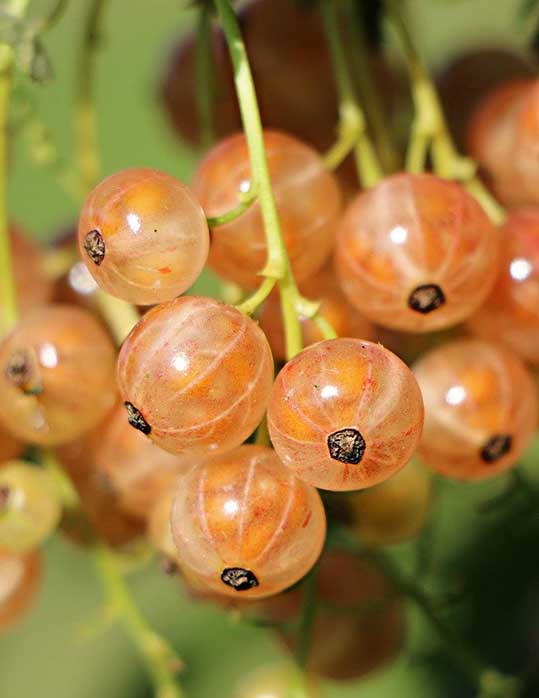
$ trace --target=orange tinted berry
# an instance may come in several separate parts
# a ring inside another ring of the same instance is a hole
[[[0,632],[8,628],[25,614],[34,601],[41,583],[42,573],[42,563],[40,554],[35,552],[22,556],[15,555],[5,551],[0,551]]]
[[[143,317],[123,344],[118,361],[118,381],[131,424],[151,438],[158,446],[175,453],[203,454],[228,450],[237,446],[250,435],[261,420],[267,404],[273,378],[273,365],[271,351],[264,335],[255,322],[235,309],[210,298],[198,297],[184,297],[152,309]]]
[[[363,543],[374,545],[386,545],[398,543],[416,537],[425,524],[429,513],[432,496],[432,482],[430,474],[417,462],[411,461],[407,466],[394,476],[374,487],[349,496],[346,500],[352,517],[352,526]]]
[[[350,301],[368,318],[384,326],[414,332],[424,332],[451,326],[470,316],[481,304],[493,285],[498,268],[499,240],[496,230],[474,198],[461,185],[427,174],[421,175],[399,174],[385,179],[373,188],[361,194],[349,205],[338,233],[337,266],[340,281]]]
[[[182,293],[197,279],[206,262],[209,244],[209,235],[204,212],[190,190],[175,178],[158,170],[140,168],[121,171],[106,178],[88,195],[79,220],[79,245],[82,258],[98,284],[109,293],[133,303],[147,305],[170,300]]]
[[[510,214],[502,229],[502,260],[500,272],[492,292],[477,314],[470,319],[468,327],[471,331],[487,340],[500,341],[523,358],[535,364],[539,364],[539,209],[524,209]]]
[[[52,445],[68,442],[94,427],[114,404],[116,393],[114,374],[115,364],[115,349],[107,333],[91,314],[79,308],[59,305],[51,305],[27,314],[0,344],[0,419],[5,428],[22,440],[37,444]]]
[[[197,464],[179,478],[172,511],[172,532],[182,570],[212,591],[237,598],[239,592],[246,599],[275,594],[296,582],[309,571],[319,556],[325,539],[326,523],[324,508],[316,489],[297,479],[279,460],[273,450],[262,446],[245,445],[206,464]]]
[[[273,445],[282,462],[292,469],[298,477],[318,487],[331,490],[351,490],[369,487],[385,480],[403,467],[413,454],[421,433],[423,414],[421,394],[411,371],[393,354],[380,345],[356,339],[337,339],[319,343],[303,351],[286,364],[275,381],[268,411],[268,425]]]
[[[301,281],[311,276],[323,266],[333,248],[335,228],[340,209],[340,194],[334,175],[325,168],[322,158],[313,148],[290,136],[279,132],[265,131],[265,142],[269,168],[284,238],[296,280]],[[213,228],[209,264],[219,275],[244,287],[257,287],[261,280],[260,274],[266,262],[267,254],[264,230],[259,204],[255,203],[232,222]],[[238,193],[249,186],[251,179],[251,169],[245,135],[237,134],[223,141],[212,149],[199,166],[193,181],[193,188],[208,216],[213,217],[226,213],[238,205]]]
[[[425,405],[425,423],[419,451],[426,464],[446,476],[462,480],[478,480],[498,474],[514,465],[530,441],[537,426],[538,413],[536,390],[533,380],[519,359],[507,351],[495,345],[477,340],[461,340],[444,345],[426,354],[413,368],[421,389]]]
[[[338,284],[333,271],[329,266],[301,285],[301,291],[304,296],[312,300],[320,302],[319,314],[328,322],[339,336],[372,339],[375,331],[370,322],[365,319],[347,300]],[[278,293],[273,293],[265,303],[260,318],[260,325],[267,337],[275,358],[283,361],[286,357],[284,329]],[[301,318],[302,336],[303,346],[308,346],[322,340],[323,336],[315,322],[306,318]]]

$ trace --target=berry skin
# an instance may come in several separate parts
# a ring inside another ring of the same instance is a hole
[[[149,436],[159,447],[177,454],[201,455],[226,451],[239,445],[252,433],[264,414],[273,381],[273,363],[270,348],[264,335],[255,322],[232,307],[206,297],[182,297],[170,303],[153,308],[139,322],[123,344],[118,360],[118,381],[130,424]]]
[[[352,520],[351,525],[361,541],[369,545],[389,545],[399,543],[417,536],[425,524],[429,515],[432,496],[432,480],[429,472],[413,459],[407,466],[394,476],[374,487],[356,494],[349,495],[346,500]]]
[[[461,340],[444,345],[427,354],[412,368],[422,391],[425,405],[425,425],[418,453],[428,466],[446,476],[459,480],[477,480],[490,477],[506,470],[515,464],[530,441],[537,426],[538,412],[536,391],[532,378],[518,358],[501,347],[478,340]]]
[[[316,582],[317,602],[306,667],[307,671],[316,676],[340,681],[360,678],[382,668],[397,657],[403,646],[405,631],[405,609],[393,586],[377,566],[352,554],[338,550],[330,550],[321,557]],[[274,622],[293,622],[299,619],[303,603],[304,589],[303,585],[256,604],[254,611],[257,617],[265,617]],[[287,646],[294,652],[297,648],[297,636],[293,630],[282,629],[279,633]]]
[[[468,322],[469,330],[485,340],[500,341],[524,359],[535,364],[539,364],[539,209],[528,208],[510,213],[507,220],[501,229],[502,239],[502,258],[500,272],[493,289],[486,302]]]
[[[47,472],[20,461],[11,461],[0,469],[0,550],[6,550],[15,554],[26,553],[42,544],[45,539],[54,531],[59,522],[62,510],[61,502],[57,487]]]
[[[177,550],[172,537],[171,522],[171,515],[172,507],[175,495],[175,488],[170,487],[163,490],[151,509],[148,518],[148,526],[147,528],[149,540],[156,549],[170,560],[175,561],[177,557]]]
[[[303,284],[300,289],[303,295],[311,300],[320,302],[319,313],[332,327],[339,336],[372,339],[375,332],[373,327],[348,301],[341,290],[331,267],[326,267],[314,277]],[[265,303],[260,318],[260,326],[268,338],[274,357],[278,360],[285,360],[286,356],[284,327],[278,293],[272,293]],[[302,330],[302,342],[305,347],[322,340],[323,336],[314,321],[306,318],[300,318]]]
[[[340,210],[341,197],[334,175],[325,168],[322,158],[313,148],[282,132],[266,131],[264,136],[271,178],[284,238],[296,280],[303,281],[317,272],[329,257],[334,243],[334,231]],[[266,262],[267,253],[264,230],[259,204],[255,203],[234,221],[212,228],[212,239],[208,263],[217,274],[246,288],[256,288],[261,282],[260,274]],[[238,206],[238,192],[251,182],[251,170],[246,140],[244,134],[237,134],[223,141],[211,150],[199,166],[193,181],[193,189],[208,216],[213,217],[223,214]]]
[[[43,445],[55,445],[68,442],[94,427],[112,406],[116,398],[114,375],[115,361],[114,345],[104,329],[90,313],[79,308],[59,305],[50,305],[29,313],[0,344],[0,422],[20,440]]]
[[[105,421],[102,427],[95,435],[92,453],[94,466],[108,481],[118,498],[119,505],[128,513],[141,518],[145,518],[162,491],[174,482],[177,475],[188,467],[187,461],[160,448],[128,423],[124,406],[119,404]]]
[[[272,449],[254,445],[245,445],[210,462],[195,465],[179,479],[173,505],[171,522],[173,538],[182,570],[211,591],[232,597],[259,598],[278,593],[303,577],[315,563],[321,552],[326,532],[326,518],[320,497],[314,488],[298,480],[280,461]]]
[[[423,423],[423,406],[420,392],[412,373],[396,356],[380,345],[356,339],[336,339],[319,343],[303,351],[286,364],[275,381],[268,411],[268,426],[274,448],[284,464],[291,468],[298,477],[318,487],[334,491],[362,489],[383,481],[401,469],[411,457],[418,443]]]
[[[160,171],[146,168],[133,168],[116,173],[103,180],[88,196],[81,213],[78,232],[80,253],[95,280],[106,291],[133,304],[148,305],[170,300],[187,290],[198,277],[206,262],[209,245],[209,234],[204,212],[191,191],[174,177]]]
[[[348,207],[338,232],[337,249],[337,269],[341,284],[350,301],[368,318],[386,327],[412,332],[426,332],[451,326],[470,316],[482,303],[493,285],[498,268],[499,242],[497,232],[479,205],[461,185],[427,174],[421,175],[397,174],[385,179],[373,188],[359,195]]]
[[[32,552],[23,556],[18,556],[1,549],[0,554],[0,633],[8,629],[26,613],[34,601],[41,583],[42,573],[42,561],[39,552]]]

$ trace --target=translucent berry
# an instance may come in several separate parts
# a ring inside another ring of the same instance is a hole
[[[407,466],[394,476],[372,488],[347,496],[346,500],[351,516],[351,524],[362,542],[372,545],[386,545],[398,543],[416,537],[427,521],[432,498],[432,479],[430,473],[413,459]]]
[[[120,496],[107,476],[97,468],[95,461],[95,453],[100,441],[100,434],[106,425],[106,420],[90,433],[58,449],[59,458],[76,488],[80,498],[82,515],[77,511],[66,511],[62,523],[62,529],[67,538],[79,545],[85,546],[93,544],[96,535],[115,548],[123,548],[144,534],[145,526],[145,519],[130,514],[123,508]]]
[[[481,305],[494,283],[498,267],[499,239],[496,231],[475,199],[459,184],[443,180],[430,174],[421,175],[399,174],[387,178],[373,188],[359,195],[348,207],[338,233],[337,252],[337,269],[342,286],[350,301],[369,319],[387,327],[413,332],[426,332],[454,325],[468,317]]]
[[[59,522],[62,508],[58,487],[47,472],[20,461],[12,461],[0,470],[0,550],[6,550],[15,553],[25,553],[39,546],[54,530]]]
[[[8,628],[22,617],[27,612],[34,601],[40,586],[42,574],[42,563],[40,554],[34,551],[23,556],[16,555],[1,549],[0,554],[0,632]]]
[[[403,646],[405,631],[405,611],[403,603],[393,586],[378,566],[353,554],[338,550],[332,550],[322,555],[316,579],[316,595],[317,601],[306,666],[307,670],[314,675],[335,680],[357,679],[382,668],[397,657]],[[292,625],[299,620],[302,609],[305,590],[303,585],[261,602],[255,606],[256,615],[278,623],[286,622]],[[286,645],[293,651],[297,650],[299,638],[297,632],[287,628],[278,630]]]
[[[100,286],[109,293],[133,303],[147,305],[170,300],[187,290],[200,274],[206,262],[209,244],[209,235],[204,212],[191,191],[174,177],[153,169],[138,168],[121,171],[106,178],[88,195],[79,220],[79,244],[81,255],[91,273]]]
[[[369,487],[385,480],[403,467],[413,454],[420,436],[423,420],[423,406],[420,391],[410,370],[393,354],[380,345],[356,339],[337,339],[319,343],[303,351],[286,364],[275,381],[268,411],[268,425],[273,445],[282,462],[292,469],[298,477],[318,487],[331,490],[351,490]]]
[[[334,175],[325,168],[322,158],[313,148],[290,136],[279,132],[265,131],[265,143],[270,173],[285,242],[296,279],[300,282],[311,276],[323,266],[333,248],[335,228],[340,210],[340,194]],[[264,230],[259,204],[255,203],[232,222],[213,228],[209,264],[219,275],[244,287],[257,287],[261,279],[260,274],[266,262],[267,254]],[[208,216],[213,217],[226,213],[237,206],[240,192],[248,190],[251,180],[251,170],[246,140],[244,134],[237,134],[223,141],[212,149],[200,165],[194,177],[193,188]]]
[[[320,302],[319,314],[332,326],[339,337],[355,337],[365,339],[372,339],[375,333],[373,326],[350,304],[342,292],[331,267],[327,267],[303,284],[300,290],[305,297]],[[260,318],[260,325],[269,341],[274,356],[278,361],[286,358],[284,329],[278,292],[270,296],[264,305]],[[303,346],[308,346],[322,340],[323,336],[315,322],[306,318],[301,318]]]
[[[308,572],[319,556],[325,539],[326,521],[322,503],[316,489],[300,481],[281,463],[272,449],[253,445],[246,445],[204,464],[195,465],[179,479],[172,511],[172,534],[182,569],[205,585],[209,590],[229,596],[262,597],[277,593],[296,582]]]
[[[142,518],[147,516],[152,506],[159,497],[162,490],[172,485],[177,475],[188,467],[188,461],[161,449],[139,431],[133,428],[127,420],[124,406],[120,405],[108,417],[96,437],[93,452],[93,459],[96,469],[105,476],[117,495],[120,505],[129,513]]]
[[[50,305],[29,313],[0,344],[0,422],[18,438],[33,443],[51,445],[68,442],[94,427],[114,404],[116,398],[115,379],[115,348],[106,331],[90,313],[79,308],[59,305]]]
[[[502,227],[502,258],[500,271],[492,292],[485,303],[469,322],[469,330],[483,338],[496,342],[501,341],[524,359],[539,365],[539,209],[530,209],[511,212],[506,222]]]
[[[243,677],[239,683],[232,698],[290,698],[294,687],[300,685],[302,698],[319,698],[320,694],[316,681],[313,676],[306,677],[302,676],[301,670],[291,662],[279,662],[258,667]]]
[[[210,298],[198,297],[183,297],[170,303],[153,308],[140,321],[123,344],[118,361],[118,381],[130,424],[149,437],[159,446],[174,453],[197,455],[228,450],[237,446],[250,435],[261,420],[267,404],[273,378],[273,365],[271,351],[264,335],[255,322],[235,309]]]
[[[172,537],[171,520],[171,514],[173,501],[176,493],[176,487],[169,487],[162,491],[160,496],[155,502],[149,513],[148,520],[148,536],[150,541],[156,549],[168,558],[174,561],[177,557],[177,550]]]
[[[18,226],[11,224],[9,230],[10,244],[17,295],[17,301],[20,311],[24,314],[39,305],[43,305],[51,298],[53,283],[46,272],[43,257],[43,251],[36,243],[32,242]],[[0,325],[3,324],[2,298],[0,300]]]
[[[533,380],[519,359],[501,347],[478,340],[461,340],[444,345],[426,354],[413,368],[421,389],[425,405],[425,423],[419,453],[427,465],[446,476],[461,480],[474,480],[486,478],[506,470],[515,464],[530,441],[537,426],[538,413],[536,390]]]

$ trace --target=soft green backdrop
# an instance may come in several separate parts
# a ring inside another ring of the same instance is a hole
[[[58,537],[46,546],[47,567],[45,583],[35,612],[10,634],[0,637],[0,698],[134,698],[151,695],[144,670],[128,638],[118,626],[83,640],[80,627],[97,619],[102,599],[99,581],[87,556]],[[158,78],[171,43],[193,17],[173,0],[111,0],[99,66],[98,116],[105,174],[129,166],[156,166],[187,180],[195,159],[194,154],[180,145],[167,127],[156,98]],[[188,666],[183,680],[191,698],[229,698],[235,683],[247,668],[280,655],[281,650],[267,631],[245,627],[208,606],[186,603],[176,581],[164,578],[153,563],[130,577],[135,596],[153,624],[173,642]],[[527,538],[513,522],[523,523],[518,508],[504,513],[500,524],[491,529],[493,520],[477,513],[477,503],[502,490],[506,484],[503,479],[482,487],[445,484],[442,489],[433,546],[434,585],[442,589],[444,577],[455,573],[455,561],[464,548],[473,551],[463,574],[474,576],[474,566],[489,540],[501,557],[486,558],[486,585],[494,590],[493,602],[477,622],[471,612],[454,618],[470,639],[479,634],[472,627],[484,624],[478,640],[488,661],[510,662],[516,647],[508,648],[513,612],[510,605],[501,626],[495,616],[508,588],[503,580],[521,570],[524,586],[538,568],[522,566],[518,561],[528,557]],[[413,4],[424,49],[433,63],[440,64],[448,52],[489,38],[511,45],[522,44],[527,37],[515,19],[515,0],[416,0]],[[468,687],[451,665],[433,664],[424,657],[436,651],[436,640],[412,610],[407,654],[385,672],[363,682],[342,687],[328,684],[323,695],[374,698],[430,698],[468,695]],[[72,0],[67,14],[46,39],[56,74],[55,81],[40,88],[28,87],[36,97],[38,108],[67,162],[72,158],[70,126],[76,59],[84,0]],[[16,147],[10,187],[11,214],[38,237],[45,240],[76,220],[78,206],[63,193],[49,172],[33,165],[23,142]],[[413,561],[412,546],[401,546],[394,552],[409,569]],[[527,468],[535,478],[537,447],[529,452]],[[50,5],[44,0],[33,3],[36,10]],[[524,592],[516,590],[517,602]]]

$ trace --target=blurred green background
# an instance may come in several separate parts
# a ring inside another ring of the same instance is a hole
[[[485,661],[507,671],[536,671],[539,652],[539,506],[522,493],[490,515],[479,512],[479,505],[508,486],[506,477],[482,486],[443,484],[438,489],[435,524],[422,544],[431,560],[430,585],[433,593],[447,592],[463,584],[467,594],[461,603],[443,612]],[[104,599],[89,557],[58,536],[47,545],[45,584],[34,612],[10,633],[0,636],[0,697],[5,698],[135,698],[152,695],[145,672],[129,639],[118,626],[84,638],[81,628],[97,620]],[[187,180],[197,155],[181,145],[169,129],[156,98],[158,80],[171,45],[193,20],[193,11],[182,10],[176,0],[111,0],[99,62],[98,116],[104,175],[128,166],[154,166]],[[247,627],[207,605],[187,603],[176,580],[165,578],[153,562],[129,577],[135,597],[153,624],[172,642],[187,665],[183,682],[191,698],[229,698],[239,677],[250,667],[283,655],[269,631]],[[440,66],[451,53],[478,44],[524,45],[528,35],[516,18],[516,0],[417,0],[411,4],[422,46],[432,65]],[[406,652],[389,669],[357,684],[324,684],[324,696],[379,698],[464,698],[475,691],[439,648],[438,640],[414,609],[410,609]],[[67,163],[72,162],[71,117],[77,52],[81,39],[81,23],[86,0],[72,0],[62,21],[45,37],[55,71],[54,82],[38,87],[24,83]],[[77,205],[64,194],[49,171],[32,164],[24,138],[16,146],[9,193],[12,216],[40,239],[49,239],[77,219]],[[405,569],[412,571],[416,553],[415,545],[405,544],[391,550]],[[538,444],[533,445],[524,462],[529,475],[539,485]],[[51,5],[43,0],[31,5],[37,14]]]

